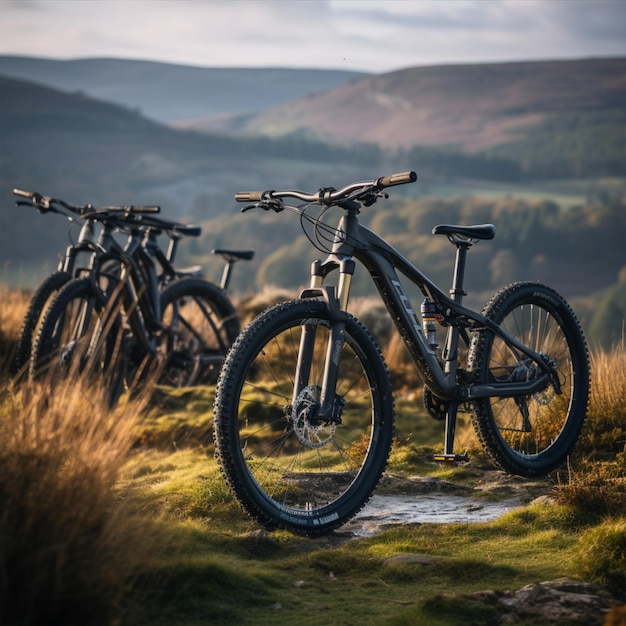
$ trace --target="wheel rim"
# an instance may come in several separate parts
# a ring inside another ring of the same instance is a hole
[[[83,298],[72,298],[57,319],[49,339],[38,363],[38,370],[53,369],[68,372],[72,370],[82,371],[84,364],[97,353],[97,349],[103,330],[102,321],[91,300]]]
[[[326,320],[309,320],[317,326],[309,384],[294,398],[294,377],[302,327],[298,321],[281,330],[258,352],[244,375],[238,407],[238,437],[240,453],[253,487],[272,501],[272,506],[294,513],[308,511],[317,513],[332,504],[335,511],[337,501],[351,492],[367,461],[374,434],[375,395],[372,391],[373,376],[363,355],[347,333],[341,361],[333,421],[316,421],[316,411],[323,374],[323,365],[328,345],[329,329]]]
[[[491,410],[496,428],[504,443],[513,451],[525,456],[537,455],[549,449],[557,439],[563,430],[571,409],[574,389],[574,373],[573,354],[561,324],[551,311],[537,304],[526,304],[514,308],[505,316],[500,325],[506,331],[518,339],[521,343],[542,354],[555,366],[561,394],[557,394],[554,386],[550,384],[539,392],[519,398],[490,398]],[[508,380],[527,381],[534,379],[539,373],[538,366],[512,349],[499,337],[495,337],[489,355],[489,371],[491,379],[503,382]]]
[[[161,350],[165,352],[166,362],[162,378],[160,382],[178,387],[201,384],[215,383],[227,349],[229,347],[225,321],[216,314],[211,305],[203,297],[190,295],[175,299],[166,305],[162,317],[166,332],[166,341],[162,343]]]

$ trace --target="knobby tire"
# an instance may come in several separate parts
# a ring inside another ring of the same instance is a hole
[[[306,299],[279,304],[260,314],[241,334],[228,354],[218,382],[214,408],[214,434],[217,460],[230,489],[243,508],[266,528],[284,528],[303,535],[317,536],[329,533],[357,514],[370,498],[386,466],[393,436],[394,406],[390,377],[380,351],[364,326],[354,317],[348,316],[336,390],[339,419],[326,423],[316,421],[315,407],[320,398],[321,380],[331,322],[328,308],[323,302]],[[303,325],[316,330],[310,377],[294,400],[294,377]]]

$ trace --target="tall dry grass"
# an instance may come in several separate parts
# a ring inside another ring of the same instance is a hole
[[[623,342],[608,352],[597,350],[591,354],[591,395],[586,419],[570,465],[559,474],[556,496],[558,502],[576,506],[580,511],[593,517],[612,516],[624,516],[626,511],[626,352]]]
[[[116,488],[119,472],[127,459],[134,441],[134,422],[141,409],[136,402],[109,412],[105,408],[103,394],[84,380],[50,380],[18,391],[5,384],[1,391],[0,418],[0,623],[19,625],[60,624],[95,625],[110,624],[118,613],[123,597],[150,553],[152,540],[148,520],[136,518]]]
[[[626,445],[626,344],[623,340],[610,351],[594,350],[591,355],[591,394],[586,423],[579,444],[581,450],[599,460],[610,460],[620,453],[624,453]]]
[[[30,298],[30,293],[20,290],[11,289],[5,285],[0,284],[0,377],[6,374],[11,359],[13,358]]]

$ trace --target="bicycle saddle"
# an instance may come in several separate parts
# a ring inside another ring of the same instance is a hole
[[[251,260],[254,256],[255,250],[245,250],[245,251],[226,249],[216,249],[212,250],[213,254],[217,254],[221,255],[224,259],[228,261],[247,260]]]
[[[468,226],[445,224],[434,226],[431,234],[455,235],[468,238],[488,240],[494,238],[495,234],[495,226],[492,224],[487,224]]]

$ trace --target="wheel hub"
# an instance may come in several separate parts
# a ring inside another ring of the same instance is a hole
[[[319,402],[321,393],[321,388],[315,385],[311,385],[304,388],[298,395],[292,408],[291,417],[293,431],[301,442],[305,445],[312,448],[321,448],[330,442],[333,438],[337,425],[336,423],[325,423],[318,420],[318,415],[320,406]]]

